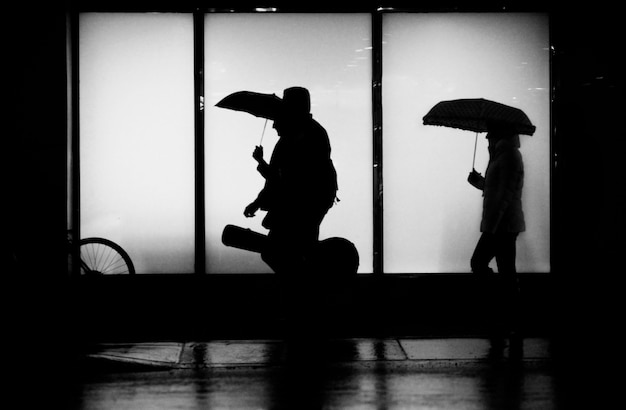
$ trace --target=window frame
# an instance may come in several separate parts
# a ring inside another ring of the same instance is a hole
[[[71,156],[69,173],[71,190],[69,201],[70,213],[69,230],[73,238],[80,238],[80,153],[79,70],[78,47],[79,43],[78,24],[80,14],[88,12],[161,13],[193,13],[194,83],[194,113],[195,215],[195,268],[193,274],[175,274],[180,275],[206,275],[205,230],[206,226],[205,203],[204,114],[204,16],[208,13],[263,13],[267,12],[284,13],[324,12],[331,13],[367,13],[371,15],[372,38],[372,77],[371,81],[372,101],[372,143],[373,151],[372,162],[373,246],[372,250],[373,260],[372,272],[359,275],[376,277],[391,276],[398,277],[406,274],[385,274],[383,267],[384,263],[383,176],[383,114],[382,100],[383,86],[382,81],[383,59],[383,19],[385,14],[400,12],[405,13],[452,12],[502,12],[500,7],[456,7],[446,10],[434,7],[404,8],[365,6],[348,6],[344,7],[299,5],[276,8],[257,8],[247,5],[238,6],[234,8],[214,8],[193,5],[167,6],[149,7],[132,2],[123,6],[105,6],[92,2],[87,6],[74,7],[68,14],[69,34],[68,44],[70,49],[68,67],[69,75],[70,125],[68,130],[70,134]],[[555,91],[553,76],[554,47],[550,36],[549,70],[550,74],[550,198],[550,246],[554,250],[554,207],[553,186],[557,153],[555,152],[556,120],[553,116],[553,107]],[[506,9],[506,12],[539,12],[548,14],[549,31],[552,25],[549,10],[534,9]],[[78,259],[78,242],[74,241],[72,252],[74,260]],[[79,276],[78,263],[73,263],[73,276]],[[550,273],[554,271],[555,267],[551,250],[550,255]]]

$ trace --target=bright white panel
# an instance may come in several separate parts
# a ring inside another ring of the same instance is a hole
[[[469,262],[479,236],[482,202],[482,193],[465,182],[471,169],[475,134],[467,131],[422,125],[422,118],[438,101],[445,100],[482,97],[517,107],[524,110],[538,129],[533,137],[521,136],[525,173],[523,204],[528,230],[519,236],[517,266],[519,272],[546,272],[550,270],[550,128],[549,53],[548,17],[542,14],[454,14],[429,14],[390,14],[384,16],[383,74],[384,152],[384,268],[387,273],[420,272],[470,272]],[[488,159],[486,140],[483,133],[479,138],[475,169],[484,174]]]
[[[221,242],[221,234],[225,224],[233,224],[268,233],[260,224],[265,213],[259,212],[253,220],[243,217],[243,209],[256,197],[264,182],[256,170],[256,163],[251,157],[254,147],[259,144],[265,121],[245,113],[230,111],[213,106],[225,96],[240,89],[281,95],[285,87],[304,86],[311,91],[313,117],[327,130],[331,141],[332,155],[338,174],[340,203],[331,208],[321,226],[320,239],[335,236],[345,237],[356,244],[361,258],[360,272],[372,272],[372,167],[371,54],[371,17],[366,14],[211,14],[206,16],[205,28],[206,62],[206,214],[207,272],[253,273],[270,271],[257,254],[226,247]],[[267,161],[278,138],[269,120],[263,143]]]
[[[81,229],[82,237],[96,236],[108,238],[118,243],[130,254],[138,273],[166,273],[193,272],[194,252],[194,225],[193,36],[192,18],[190,14],[125,14],[87,13],[80,15],[80,93]]]

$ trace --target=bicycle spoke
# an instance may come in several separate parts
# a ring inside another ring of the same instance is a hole
[[[101,264],[100,265],[102,268],[98,270],[103,273],[109,273],[109,267],[111,263],[110,261],[113,257],[114,260],[115,258],[116,253],[110,248],[106,248],[103,252],[103,254],[106,252],[106,260],[103,255],[103,260]]]
[[[102,272],[105,273],[119,273],[119,271],[125,264],[125,263],[122,258],[118,255],[114,255],[113,252],[109,252],[112,254],[107,261],[107,263],[105,267],[103,263],[103,267]]]
[[[113,264],[108,266],[106,270],[107,272],[114,273],[127,273],[129,272],[125,261],[120,257],[119,257],[114,260],[114,266]]]
[[[81,267],[90,270],[85,272],[86,273],[90,273],[91,269],[94,265],[93,260],[92,246],[88,246],[84,247],[81,247],[80,251]]]

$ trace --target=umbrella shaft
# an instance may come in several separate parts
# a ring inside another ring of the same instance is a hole
[[[476,169],[475,168],[475,161],[477,146],[478,133],[477,131],[475,138],[474,151],[473,155],[472,170]]]
[[[261,139],[259,145],[260,146],[262,146],[264,135],[266,128],[268,120],[269,119],[266,119],[264,125],[262,134]]]

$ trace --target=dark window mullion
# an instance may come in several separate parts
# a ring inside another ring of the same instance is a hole
[[[204,274],[206,269],[205,252],[205,174],[204,151],[204,32],[204,13],[197,11],[193,14],[194,42],[194,125],[195,141],[194,145],[195,179],[195,273],[200,274]]]
[[[80,123],[79,100],[80,95],[79,84],[79,12],[72,12],[69,17],[70,35],[70,53],[71,86],[70,103],[71,121],[70,125],[71,129],[71,194],[71,231],[72,245],[71,249],[72,267],[72,276],[76,276],[80,275],[80,248],[79,244],[81,235],[80,230],[80,140]]]
[[[383,275],[383,162],[382,117],[382,13],[373,12],[372,17],[372,103],[373,127],[373,244],[373,271],[374,275]]]

